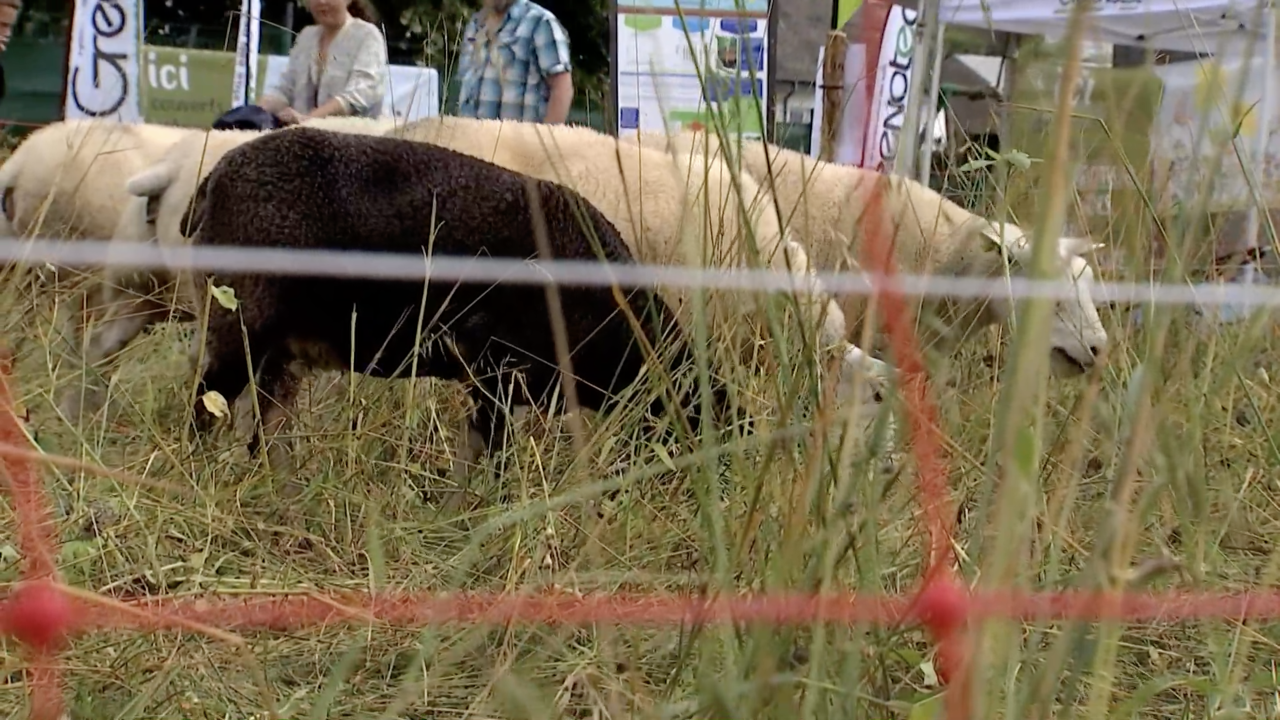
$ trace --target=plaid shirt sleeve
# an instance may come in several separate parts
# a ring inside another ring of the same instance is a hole
[[[562,26],[554,16],[547,14],[538,23],[533,33],[535,56],[539,69],[545,78],[571,70],[569,39]]]
[[[457,58],[456,72],[460,78],[464,76],[470,70],[472,45],[466,42],[466,38],[472,38],[476,36],[478,32],[478,26],[473,16],[465,25],[461,39],[460,48],[461,52]]]

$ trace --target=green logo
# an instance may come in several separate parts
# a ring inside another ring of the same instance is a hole
[[[209,127],[216,118],[230,109],[236,56],[233,52],[201,50],[144,45],[140,70],[140,95],[142,115],[146,122],[188,127]],[[266,73],[266,57],[259,55],[257,76],[260,83]]]

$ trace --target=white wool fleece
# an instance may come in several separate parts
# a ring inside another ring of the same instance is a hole
[[[829,272],[845,272],[859,268],[863,221],[875,183],[882,183],[883,231],[892,231],[894,258],[900,271],[913,274],[1001,277],[1010,271],[1007,263],[988,238],[994,223],[965,209],[930,188],[911,179],[862,168],[819,161],[795,151],[753,140],[727,142],[729,154],[738,158],[743,170],[772,192],[783,220],[803,242],[816,269]],[[927,297],[918,299],[917,311],[938,318],[942,323],[918,323],[922,343],[948,353],[979,329],[1004,319],[1010,309],[1007,302]],[[670,136],[645,132],[626,141],[643,147],[665,150],[680,158],[705,154],[722,159],[726,156],[714,134],[685,132]],[[847,322],[851,341],[860,337],[868,296],[846,293],[838,298]],[[1072,259],[1081,243],[1065,239],[1060,241],[1064,274],[1078,263]],[[1025,246],[1022,230],[1007,224],[1004,243],[1014,249]],[[1105,335],[1100,326],[1089,328],[1087,334],[1102,339]]]
[[[819,341],[825,349],[840,349],[853,362],[863,363],[867,356],[847,352],[843,314],[816,282],[803,246],[789,239],[766,204],[753,201],[762,191],[750,177],[739,177],[740,196],[729,168],[717,160],[678,158],[632,145],[584,127],[448,117],[419,120],[389,134],[397,137],[436,144],[544,180],[558,182],[574,189],[612,221],[640,263],[740,268],[749,263],[745,239],[753,230],[762,266],[790,272],[797,282],[797,297],[809,328],[823,315]],[[712,291],[705,295],[714,333],[738,336],[749,295],[740,291]],[[677,309],[687,328],[692,321],[691,291],[686,288],[663,288],[664,297]]]
[[[37,236],[49,238],[84,238],[102,240],[110,238],[128,198],[122,181],[160,159],[172,144],[196,131],[160,125],[123,123],[101,120],[72,120],[53,123],[37,130],[26,138],[0,168],[0,190],[5,196],[5,211],[0,222],[0,235]]]

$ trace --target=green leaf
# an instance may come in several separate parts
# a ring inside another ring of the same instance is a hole
[[[958,168],[958,172],[969,172],[978,170],[995,164],[993,160],[985,159],[978,159],[967,162]]]
[[[1257,101],[1249,106],[1239,117],[1232,132],[1232,138],[1236,138],[1240,137],[1245,121],[1257,106],[1259,101]]]
[[[659,443],[653,443],[652,446],[660,461],[663,465],[671,471],[675,472],[677,469],[671,457],[667,452],[665,447]]]
[[[913,705],[908,715],[908,720],[933,720],[942,717],[944,708],[944,698],[945,692],[941,692],[932,696]]]
[[[366,641],[362,638],[357,638],[354,644],[350,646],[339,659],[326,681],[325,685],[312,704],[309,715],[310,720],[322,720],[328,717],[331,704],[361,662],[366,659]]]
[[[238,302],[233,289],[227,286],[210,286],[210,291],[217,303],[226,309],[236,311],[238,307]]]
[[[1019,150],[1011,150],[1005,154],[1005,159],[1013,165],[1022,170],[1026,170],[1030,167],[1032,160],[1027,154]]]
[[[91,558],[101,553],[101,544],[97,538],[90,540],[74,540],[63,543],[59,550],[60,563],[66,565]]]
[[[1035,476],[1037,449],[1037,434],[1034,425],[1023,426],[1018,430],[1012,454],[1016,470],[1020,473],[1023,478],[1031,478]]]

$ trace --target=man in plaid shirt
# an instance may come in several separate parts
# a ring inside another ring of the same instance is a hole
[[[472,17],[465,29],[458,70],[461,81],[458,114],[467,117],[553,123],[561,123],[566,120],[574,94],[572,81],[568,38],[562,26],[551,12],[529,0],[484,0],[483,8]]]

